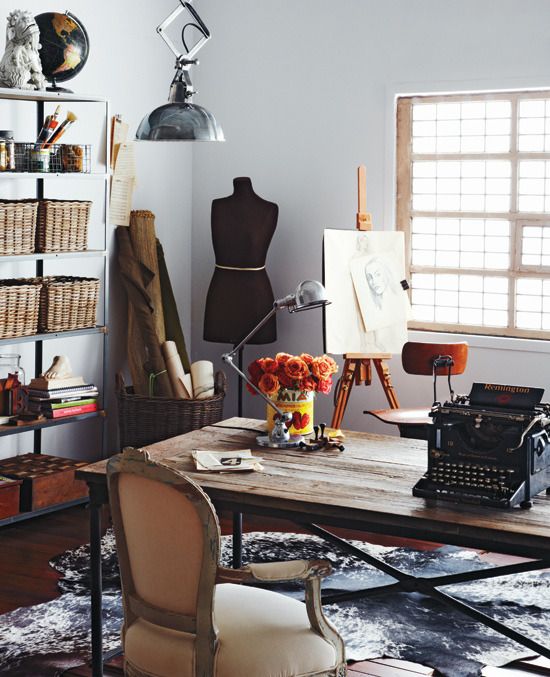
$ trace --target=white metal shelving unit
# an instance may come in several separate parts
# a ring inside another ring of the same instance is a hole
[[[81,173],[0,172],[0,181],[34,180],[36,186],[35,193],[37,200],[45,197],[45,182],[63,180],[103,182],[104,209],[103,228],[103,249],[95,249],[79,252],[38,253],[10,256],[0,256],[0,279],[2,276],[1,264],[35,261],[35,276],[44,275],[44,261],[89,258],[98,258],[103,260],[102,273],[103,323],[91,328],[62,332],[46,333],[0,340],[0,347],[22,343],[34,343],[34,373],[37,377],[43,370],[43,341],[54,339],[73,340],[82,336],[96,335],[103,343],[102,349],[103,361],[101,392],[102,404],[100,411],[91,413],[20,426],[0,426],[0,437],[33,431],[34,437],[33,453],[42,453],[42,429],[75,423],[97,417],[99,429],[98,435],[101,458],[105,455],[106,439],[106,394],[108,347],[108,334],[107,330],[109,270],[108,249],[109,234],[108,229],[109,220],[110,148],[109,103],[105,98],[79,95],[70,93],[23,90],[0,88],[0,101],[5,100],[24,102],[34,102],[36,106],[36,130],[40,131],[44,118],[44,104],[49,103],[94,103],[104,105],[104,146],[102,156],[104,171]],[[87,499],[81,499],[37,511],[22,513],[0,521],[1,526],[74,505]]]

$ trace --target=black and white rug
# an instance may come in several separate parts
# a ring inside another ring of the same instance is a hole
[[[479,675],[483,665],[500,666],[529,653],[526,649],[432,599],[416,594],[395,594],[325,606],[325,613],[345,638],[348,659],[359,660],[383,656],[413,661],[434,667],[445,677],[473,677]],[[87,545],[76,550],[67,552],[52,560],[51,565],[63,575],[59,585],[63,595],[54,601],[32,607],[18,609],[0,617],[0,673],[16,677],[38,673],[28,670],[38,656],[67,654],[75,665],[89,659],[89,551]],[[446,587],[446,591],[541,643],[548,642],[550,619],[550,572],[535,572]],[[314,536],[256,532],[244,536],[244,561],[265,562],[292,559],[330,559],[336,570],[323,584],[324,591],[345,591],[391,583],[392,579]],[[435,576],[490,567],[473,552],[447,546],[430,552],[400,547],[386,547],[357,542],[356,545],[400,569],[416,575]],[[109,531],[103,541],[104,591],[104,648],[108,650],[118,645],[122,617],[118,575],[113,536]],[[275,589],[299,598],[304,591],[300,584],[288,584]],[[229,565],[231,539],[223,537],[223,561]],[[43,677],[57,674],[52,666],[51,672],[41,671]]]

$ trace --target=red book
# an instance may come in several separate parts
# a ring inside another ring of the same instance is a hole
[[[66,407],[59,409],[52,410],[47,416],[55,419],[58,418],[82,414],[94,412],[98,410],[97,403],[91,403],[86,405]]]

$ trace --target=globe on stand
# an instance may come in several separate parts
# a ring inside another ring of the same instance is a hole
[[[39,51],[44,76],[51,84],[47,91],[59,91],[70,92],[71,90],[58,87],[58,82],[63,82],[72,78],[80,72],[86,63],[89,53],[89,39],[86,30],[80,21],[73,15],[69,13],[48,12],[37,15],[35,19],[40,31],[40,41],[41,47]]]

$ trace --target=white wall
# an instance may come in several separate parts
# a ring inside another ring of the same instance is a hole
[[[321,236],[324,227],[354,228],[356,204],[356,166],[365,162],[368,173],[368,205],[377,228],[393,228],[393,94],[398,92],[470,90],[550,85],[550,4],[545,0],[307,0],[232,0],[213,0],[196,4],[212,30],[213,38],[201,53],[198,102],[212,109],[225,130],[227,144],[202,147],[193,153],[193,358],[212,358],[220,364],[219,355],[227,346],[202,342],[204,302],[214,262],[210,231],[211,199],[231,193],[233,176],[250,176],[258,194],[280,205],[279,224],[268,256],[268,269],[276,296],[287,294],[301,278],[321,279]],[[473,379],[550,386],[550,370],[547,344],[538,342],[474,339],[467,375],[456,380],[456,390],[465,392]],[[318,311],[293,316],[279,315],[279,339],[275,345],[246,349],[245,363],[259,355],[279,351],[319,353],[322,349],[321,317]],[[345,421],[346,428],[378,429],[360,412],[385,404],[379,386],[354,394]],[[431,385],[403,375],[396,358],[391,367],[403,406],[431,401]],[[331,398],[317,397],[318,420],[330,420]],[[262,416],[263,406],[245,394],[245,414]],[[234,413],[235,391],[227,401],[226,414]]]
[[[155,33],[155,28],[174,8],[174,0],[158,0],[154,2],[122,0],[110,3],[91,3],[84,0],[72,0],[70,10],[86,26],[91,44],[89,60],[80,74],[65,85],[78,93],[104,96],[110,100],[112,113],[120,113],[130,126],[132,138],[139,122],[146,113],[166,101],[174,64],[173,56]],[[138,181],[133,203],[134,209],[149,209],[156,214],[157,234],[163,243],[185,333],[190,339],[191,305],[191,172],[192,149],[190,144],[137,144]],[[110,448],[115,451],[116,408],[112,392],[115,371],[125,366],[125,349],[126,303],[116,271],[116,260],[113,254],[111,264],[110,363],[111,376],[108,383],[110,394]],[[69,426],[43,432],[44,449],[82,458],[92,458],[98,454],[97,420]],[[101,372],[97,367],[100,337],[44,342],[46,361],[53,354],[68,353],[76,368],[91,380],[99,380]],[[0,458],[14,453],[32,451],[32,435],[26,434],[0,440]],[[28,0],[22,4],[34,14],[52,10],[52,4],[42,0]],[[22,3],[16,3],[9,7],[4,3],[0,19],[0,54],[4,47],[4,15]],[[23,346],[10,346],[10,351],[20,350],[24,353],[26,372],[32,376],[33,360]],[[45,190],[66,190],[65,197],[71,197],[73,183],[63,182],[63,187],[50,181]],[[90,264],[83,262],[72,274],[91,274]],[[10,123],[20,115],[20,110],[12,107],[3,117],[10,115]],[[33,274],[31,270],[12,271],[10,266],[9,274],[0,273],[4,276]],[[78,142],[78,121],[67,136]],[[60,274],[69,269],[65,264],[56,264],[54,273]],[[109,230],[109,241],[114,251],[113,229]],[[28,138],[32,139],[35,129],[31,126]],[[31,196],[34,185],[27,185]],[[1,123],[0,128],[13,128]]]

